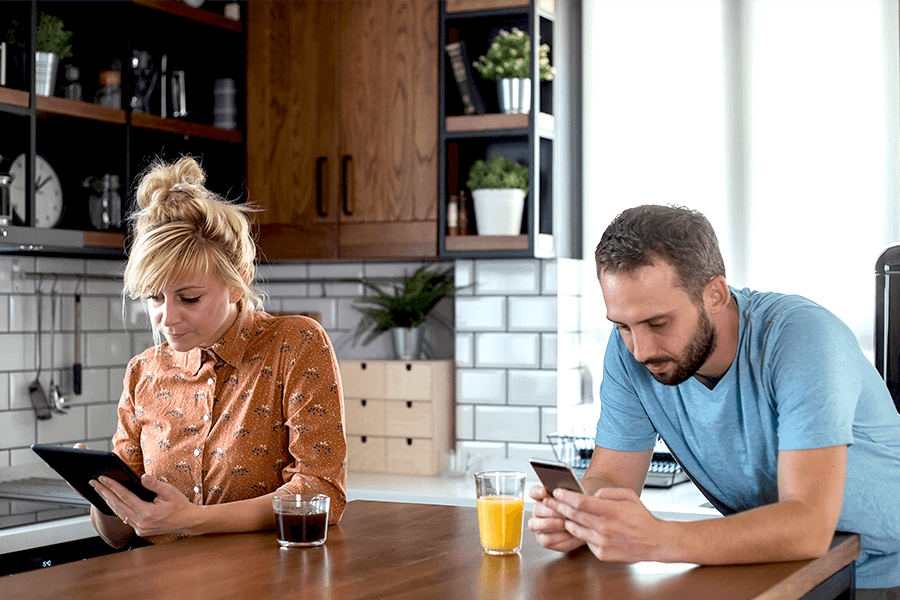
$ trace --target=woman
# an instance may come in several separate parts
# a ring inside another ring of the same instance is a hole
[[[195,160],[187,156],[172,164],[157,164],[144,175],[137,191],[138,212],[131,216],[135,235],[126,267],[124,294],[146,300],[157,345],[131,359],[126,370],[112,450],[142,476],[142,485],[158,494],[153,503],[144,502],[105,476],[91,483],[117,516],[107,516],[92,507],[92,523],[109,545],[120,548],[136,542],[135,534],[154,543],[193,535],[261,530],[275,527],[271,497],[288,493],[322,493],[331,496],[330,524],[340,520],[346,500],[346,451],[342,391],[336,358],[326,333],[315,321],[304,317],[274,317],[260,311],[261,297],[253,291],[255,249],[244,207],[227,202],[204,188],[205,174]]]

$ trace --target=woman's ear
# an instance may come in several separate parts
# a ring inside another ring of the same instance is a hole
[[[720,276],[715,276],[707,285],[704,291],[704,305],[707,312],[711,314],[719,313],[727,307],[730,301],[731,295],[728,286],[724,277]]]

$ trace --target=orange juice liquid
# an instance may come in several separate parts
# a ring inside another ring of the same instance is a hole
[[[488,553],[510,553],[518,551],[521,546],[524,504],[523,499],[511,496],[485,496],[477,499],[480,536],[482,546]]]

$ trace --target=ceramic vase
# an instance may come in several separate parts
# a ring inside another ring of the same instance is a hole
[[[59,62],[59,56],[54,53],[36,51],[35,59],[36,93],[43,96],[50,96],[54,95],[57,73]]]
[[[471,192],[474,201],[477,235],[519,235],[520,232],[526,192],[518,187],[508,189],[477,189]]]
[[[423,337],[422,327],[412,327],[408,328],[402,327],[396,327],[391,329],[396,355],[398,360],[417,360],[421,352]]]

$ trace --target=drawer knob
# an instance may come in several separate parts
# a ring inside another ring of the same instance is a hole
[[[367,368],[367,364],[364,362],[360,364],[362,370],[365,370]]]
[[[406,369],[407,371],[411,371],[412,369],[412,365],[411,363],[407,363],[406,365]]]
[[[365,444],[367,440],[367,436],[361,436],[361,443]]]
[[[367,404],[367,400],[363,399],[361,401],[361,406],[365,407]]]
[[[411,446],[413,442],[412,438],[407,438],[406,442],[408,446]]]
[[[411,401],[407,401],[406,404],[407,408],[412,408],[413,404]]]

